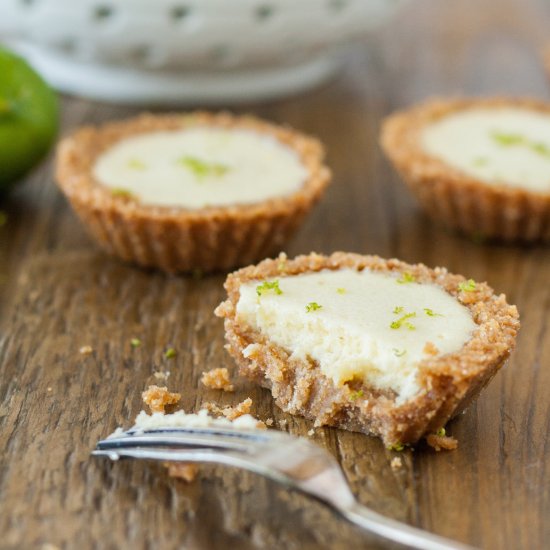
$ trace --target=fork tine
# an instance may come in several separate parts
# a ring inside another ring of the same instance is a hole
[[[222,438],[212,439],[214,438],[190,434],[181,435],[161,434],[147,434],[145,435],[137,435],[129,437],[111,438],[104,440],[98,442],[97,447],[100,450],[105,450],[126,448],[147,447],[198,448],[207,448],[226,449],[245,452],[251,447],[245,442]]]

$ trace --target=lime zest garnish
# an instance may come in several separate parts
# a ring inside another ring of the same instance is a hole
[[[346,293],[346,289],[341,287],[340,287],[336,289],[337,293],[342,295]]]
[[[133,158],[127,162],[128,167],[132,169],[141,171],[146,169],[146,165],[141,161],[139,159]]]
[[[521,146],[528,148],[533,152],[545,157],[550,158],[550,146],[543,143],[531,140],[520,134],[499,132],[494,130],[491,134],[492,139],[499,145],[504,147]]]
[[[183,156],[177,160],[177,163],[188,169],[196,176],[198,180],[202,180],[208,177],[220,177],[226,174],[229,170],[229,166],[219,163],[204,161],[196,157],[190,156]]]
[[[404,326],[411,330],[415,330],[416,327],[411,323],[407,320],[416,317],[415,311],[410,313],[406,314],[390,324],[390,329],[398,329]]]
[[[322,308],[322,305],[321,305],[316,302],[311,302],[306,305],[306,312],[313,312],[318,310]]]
[[[135,197],[129,190],[122,188],[114,188],[110,190],[113,197],[117,197],[129,199],[134,199]]]
[[[131,346],[134,348],[140,347],[141,345],[141,340],[138,338],[132,338],[130,341]]]
[[[396,357],[401,357],[405,355],[407,351],[406,349],[400,350],[396,348],[393,348],[393,352]]]
[[[350,399],[355,400],[363,396],[364,395],[364,391],[361,389],[356,391],[355,391],[350,394]]]
[[[256,292],[258,296],[262,296],[265,293],[269,291],[274,291],[278,295],[284,294],[280,288],[278,279],[273,281],[266,281],[260,285],[256,286]]]
[[[446,431],[444,427],[441,428],[436,431],[436,435],[440,437],[444,437],[446,435]]]
[[[400,443],[395,443],[397,444],[389,445],[387,448],[388,450],[393,451],[399,452],[403,451],[405,447],[404,445]]]
[[[472,279],[467,280],[469,281],[463,281],[459,283],[458,288],[460,291],[469,292],[474,291],[476,288],[476,282]]]
[[[484,157],[478,157],[474,159],[473,158],[472,164],[477,167],[479,167],[486,166],[488,163],[488,158]]]
[[[403,312],[404,308],[403,306],[397,306],[393,309],[393,313],[396,314],[398,314]]]
[[[437,313],[435,313],[432,309],[428,308],[424,308],[424,313],[425,311],[426,315],[433,317],[438,316],[444,316],[444,315]]]
[[[177,355],[177,351],[173,348],[169,348],[165,351],[164,356],[167,359],[171,359],[176,357]]]
[[[416,281],[416,280],[415,276],[411,273],[407,271],[402,274],[401,278],[396,281],[397,283],[402,284],[411,283]]]
[[[2,227],[7,224],[8,218],[7,213],[3,211],[0,210],[0,227]]]

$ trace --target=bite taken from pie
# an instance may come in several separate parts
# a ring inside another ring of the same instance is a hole
[[[550,241],[550,104],[531,99],[487,98],[463,98],[459,99],[435,99],[394,114],[384,122],[381,134],[382,147],[399,173],[428,215],[440,222],[478,239],[488,238],[507,241]]]
[[[393,259],[338,252],[328,256],[313,254],[289,259],[284,255],[238,270],[228,276],[225,285],[229,297],[216,308],[216,315],[224,318],[227,349],[239,366],[242,374],[270,390],[278,406],[287,412],[312,419],[317,426],[330,425],[381,437],[388,447],[411,444],[443,427],[449,419],[464,410],[503,365],[514,347],[519,324],[518,310],[485,284],[450,273],[444,268],[430,269],[422,264],[412,265]]]
[[[198,112],[189,114],[155,115],[146,114],[130,119],[82,129],[60,142],[57,158],[57,180],[60,187],[91,234],[105,250],[128,261],[170,272],[227,270],[277,253],[294,232],[323,193],[330,180],[330,171],[324,164],[324,151],[319,141],[289,128],[268,123],[252,117]]]

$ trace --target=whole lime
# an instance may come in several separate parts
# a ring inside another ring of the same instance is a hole
[[[47,153],[55,139],[58,128],[58,103],[56,95],[46,83],[28,64],[25,60],[4,48],[0,48],[0,194],[6,191],[25,174]]]

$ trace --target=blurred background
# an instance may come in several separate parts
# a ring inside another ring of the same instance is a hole
[[[453,58],[452,79],[447,79],[444,88],[434,81],[433,93],[488,91],[488,83],[502,91],[529,93],[534,85],[523,77],[540,61],[539,54],[545,44],[548,5],[542,0],[462,0],[453,2],[432,0],[145,0],[0,0],[0,40],[25,56],[58,90],[108,102],[142,105],[226,105],[278,98],[313,88],[335,77],[355,56],[356,66],[384,61],[401,74],[406,71],[408,86],[425,90],[425,81],[442,72],[436,61],[444,57],[422,40],[434,42],[434,35],[444,34],[445,59]],[[492,55],[498,49],[499,66],[493,66]],[[493,74],[502,74],[502,80],[496,83]],[[463,66],[467,59],[478,63]]]

